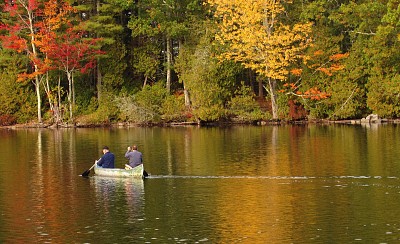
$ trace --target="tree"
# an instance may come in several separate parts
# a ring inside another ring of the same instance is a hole
[[[372,29],[375,34],[370,36],[366,55],[371,64],[370,76],[366,85],[368,90],[367,95],[367,105],[373,112],[383,117],[396,118],[400,116],[400,69],[399,65],[400,59],[400,31],[399,27],[400,9],[400,2],[397,0],[388,0],[386,5],[376,4],[374,13],[380,13],[378,20],[379,25]]]
[[[158,50],[162,54],[157,62],[161,62],[164,68],[167,93],[171,92],[173,68],[174,66],[174,59],[178,54],[185,36],[190,34],[188,26],[191,21],[202,12],[201,0],[142,0],[144,1],[139,1],[137,15],[132,17],[129,26],[132,30],[132,36],[137,37],[145,38],[159,48]],[[143,50],[147,52],[153,48],[144,48]],[[147,62],[153,60],[146,60]]]
[[[68,99],[70,119],[72,122],[73,118],[73,111],[75,103],[74,73],[79,72],[84,73],[95,66],[96,58],[100,55],[105,53],[95,47],[99,39],[96,38],[84,39],[85,33],[74,29],[72,26],[56,38],[49,40],[48,56],[52,63],[54,65],[59,69],[65,72],[68,82]]]
[[[246,67],[256,71],[258,75],[264,78],[267,84],[266,89],[270,95],[273,119],[278,119],[277,86],[277,82],[286,80],[292,64],[305,59],[305,56],[301,53],[309,46],[310,42],[308,35],[311,31],[311,23],[300,23],[290,26],[284,22],[283,15],[286,14],[283,1],[279,0],[270,1],[260,0],[253,0],[250,2],[246,0],[208,0],[220,31],[215,36],[217,43],[222,44],[225,49],[218,57],[222,60],[233,60],[242,64]]]
[[[97,99],[102,105],[102,93],[108,88],[112,88],[122,84],[127,77],[123,74],[127,72],[128,63],[127,61],[130,54],[134,52],[130,47],[130,35],[129,30],[126,26],[130,17],[134,5],[134,1],[116,0],[90,0],[86,1],[76,1],[75,8],[79,13],[79,18],[81,22],[80,26],[90,37],[102,39],[98,44],[107,54],[98,59],[96,63],[95,76],[87,78],[93,79],[96,84],[97,92]]]
[[[332,99],[329,99],[331,109],[336,107],[334,113],[329,117],[350,118],[365,116],[372,112],[377,113],[381,116],[397,116],[399,112],[398,106],[400,102],[397,95],[399,92],[398,78],[399,46],[397,38],[399,31],[397,25],[399,15],[398,10],[399,3],[397,0],[381,1],[375,1],[364,0],[358,1],[343,2],[328,14],[325,14],[334,25],[331,27],[332,33],[337,36],[342,36],[343,40],[340,44],[343,51],[349,53],[349,56],[343,64],[345,68],[334,76],[336,81],[331,84]]]
[[[4,117],[15,118],[17,123],[23,123],[28,121],[36,115],[35,106],[35,94],[31,90],[32,86],[30,86],[29,81],[25,82],[16,82],[18,74],[25,71],[26,67],[25,65],[26,57],[20,55],[15,51],[4,49],[0,49],[0,117]]]
[[[227,112],[225,107],[231,99],[235,86],[236,76],[241,70],[241,66],[231,61],[219,62],[212,54],[212,47],[209,35],[204,34],[197,37],[197,45],[189,47],[185,45],[177,60],[175,67],[181,80],[185,82],[185,88],[190,95],[190,108],[190,112],[197,121],[203,121],[208,122],[221,120],[226,116]],[[207,28],[207,24],[203,24],[204,29]]]
[[[50,1],[45,4],[43,10],[43,16],[41,20],[37,22],[36,26],[38,30],[37,33],[37,37],[35,42],[38,48],[44,57],[44,62],[40,64],[41,72],[47,72],[43,84],[44,89],[46,93],[49,105],[56,124],[60,123],[62,121],[61,104],[61,95],[60,76],[58,79],[58,83],[55,89],[51,87],[50,82],[49,71],[55,68],[51,66],[51,60],[49,60],[48,53],[53,51],[51,45],[57,37],[57,33],[63,30],[63,27],[67,26],[71,23],[68,18],[74,10],[67,2],[61,0],[59,1]],[[54,89],[57,93],[55,95]]]
[[[42,105],[40,88],[40,84],[43,73],[38,64],[42,62],[38,53],[36,42],[37,31],[35,24],[40,18],[42,14],[41,3],[37,0],[17,0],[15,1],[8,1],[4,6],[3,10],[9,13],[13,21],[0,25],[0,30],[5,30],[9,33],[0,36],[0,39],[4,48],[12,49],[18,52],[25,52],[28,56],[33,69],[28,77],[33,79],[34,83],[37,101],[37,117],[38,123],[42,123],[42,112],[41,114]]]

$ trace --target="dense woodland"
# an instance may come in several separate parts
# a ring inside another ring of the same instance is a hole
[[[400,78],[399,74],[400,48],[400,0],[339,0],[335,1],[321,0],[138,0],[1,0],[0,24],[0,125],[20,123],[35,123],[81,125],[91,125],[121,122],[134,123],[201,122],[241,122],[326,119],[333,120],[361,118],[373,113],[385,118],[400,118]]]

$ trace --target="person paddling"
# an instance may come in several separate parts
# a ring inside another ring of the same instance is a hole
[[[107,168],[114,168],[114,163],[115,157],[113,153],[111,153],[108,147],[109,146],[104,146],[102,150],[103,154],[103,156],[97,161],[96,162],[98,167]]]

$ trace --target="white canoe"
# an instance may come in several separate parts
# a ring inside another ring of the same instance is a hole
[[[110,168],[94,167],[94,171],[96,175],[103,176],[116,177],[120,177],[127,178],[125,177],[139,178],[143,178],[148,175],[147,174],[146,172],[144,175],[144,169],[143,164],[141,164],[132,169],[129,170],[117,168]]]

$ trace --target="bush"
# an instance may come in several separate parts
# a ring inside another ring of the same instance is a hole
[[[143,123],[152,121],[156,117],[154,113],[152,111],[141,106],[135,101],[135,96],[131,95],[133,96],[129,96],[119,97],[116,100],[117,106],[119,110],[119,118],[120,120],[128,122]]]
[[[159,116],[161,113],[161,107],[167,95],[167,91],[165,87],[163,82],[158,82],[151,86],[149,85],[146,86],[140,91],[135,95],[135,101],[139,107],[146,108],[151,112]]]
[[[17,120],[16,120],[15,116],[7,114],[3,114],[5,115],[0,115],[0,126],[7,126],[16,124]]]
[[[152,122],[159,122],[161,119],[161,108],[165,98],[167,94],[165,87],[162,83],[157,83],[152,86],[147,86],[142,90],[133,95],[127,95],[119,97],[115,99],[116,106],[118,107],[119,113],[119,119],[129,122],[141,123]]]
[[[110,93],[103,92],[101,101],[97,105],[97,100],[93,97],[90,102],[87,106],[87,110],[85,114],[83,114],[75,119],[78,124],[80,123],[86,125],[106,124],[118,119],[118,105],[113,97],[115,97]]]
[[[177,94],[178,95],[171,95],[166,98],[161,107],[162,119],[168,122],[174,121],[177,122],[181,122],[186,120],[186,113],[185,115],[186,110],[184,98],[184,96],[180,94],[181,95]]]
[[[234,96],[228,104],[229,111],[234,120],[244,122],[250,122],[265,119],[266,115],[262,112],[258,104],[255,100],[255,97],[250,87],[245,86],[242,82],[241,89],[236,92],[236,96]]]

